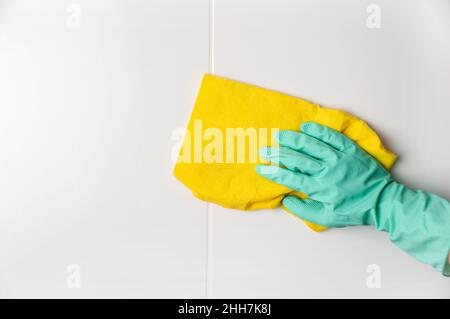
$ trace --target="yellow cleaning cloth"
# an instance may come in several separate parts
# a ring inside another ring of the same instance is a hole
[[[338,130],[356,142],[388,169],[393,165],[396,155],[385,149],[376,133],[363,121],[342,111],[325,108],[302,99],[211,75],[205,75],[189,123],[178,160],[173,174],[201,200],[215,203],[227,208],[250,210],[273,208],[279,206],[284,196],[292,193],[305,199],[305,195],[263,178],[255,172],[255,165],[265,162],[258,157],[258,149],[263,146],[276,145],[272,140],[272,134],[279,130],[298,130],[301,123],[307,121],[314,121]],[[325,227],[306,222],[315,231],[325,230]]]

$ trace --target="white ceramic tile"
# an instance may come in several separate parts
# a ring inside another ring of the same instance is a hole
[[[431,1],[385,0],[375,2],[381,10],[381,29],[369,29],[366,24],[368,5],[374,1],[347,0],[343,1],[325,0],[292,1],[284,0],[215,0],[214,31],[214,69],[216,74],[259,85],[306,98],[330,107],[341,108],[367,120],[381,135],[388,146],[401,156],[394,170],[396,178],[412,187],[419,187],[450,197],[449,179],[450,151],[447,146],[450,93],[450,2],[442,0]],[[450,297],[449,281],[431,268],[414,260],[390,243],[386,235],[362,227],[315,234],[295,218],[278,211],[245,213],[212,206],[212,214],[211,297]],[[381,267],[381,289],[367,289],[366,282],[368,277],[367,266],[375,263]]]
[[[170,137],[175,127],[186,125],[202,75],[208,68],[208,0],[150,1],[143,0],[15,1],[1,0],[0,5],[0,230],[0,297],[203,297],[205,293],[206,233],[206,204],[194,199],[184,187],[172,177],[171,151],[174,144]],[[76,268],[66,268],[71,264],[79,265],[81,272],[81,289],[69,289],[66,281],[76,285]]]

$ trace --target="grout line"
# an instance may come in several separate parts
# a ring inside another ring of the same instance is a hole
[[[212,207],[210,203],[206,203],[206,255],[205,288],[205,298],[211,298],[212,294],[212,262],[213,240],[212,234],[213,228],[213,220]],[[209,0],[209,60],[208,73],[213,75],[214,71],[214,0]]]
[[[209,0],[209,73],[213,74],[214,72],[214,46],[215,42],[214,35],[215,31],[214,24],[215,26],[214,12],[214,8],[215,0]]]
[[[206,299],[211,298],[212,294],[212,261],[213,241],[212,230],[213,220],[212,207],[210,203],[207,203],[207,215],[206,219],[207,223],[206,244],[206,274],[205,291]]]

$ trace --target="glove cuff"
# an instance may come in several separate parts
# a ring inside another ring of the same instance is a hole
[[[448,265],[448,256],[450,249],[450,233],[447,226],[450,225],[450,203],[446,200],[436,195],[419,190],[412,190],[399,183],[392,181],[381,192],[376,210],[374,222],[375,227],[379,230],[387,231],[392,242],[410,255],[423,262],[431,265],[436,269],[446,275],[450,275],[450,265]]]

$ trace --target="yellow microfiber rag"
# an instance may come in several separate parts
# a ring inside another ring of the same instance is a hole
[[[207,74],[203,79],[184,139],[181,151],[173,173],[199,199],[218,204],[227,208],[250,210],[274,208],[279,206],[284,196],[292,193],[305,199],[305,194],[299,193],[261,177],[255,171],[255,165],[265,162],[256,155],[260,147],[274,145],[272,134],[279,130],[298,130],[302,122],[313,121],[338,130],[353,140],[388,169],[394,164],[396,155],[385,149],[376,133],[363,121],[340,110],[328,109],[302,99],[250,85]],[[317,231],[325,230],[325,227],[307,222],[308,226]]]

